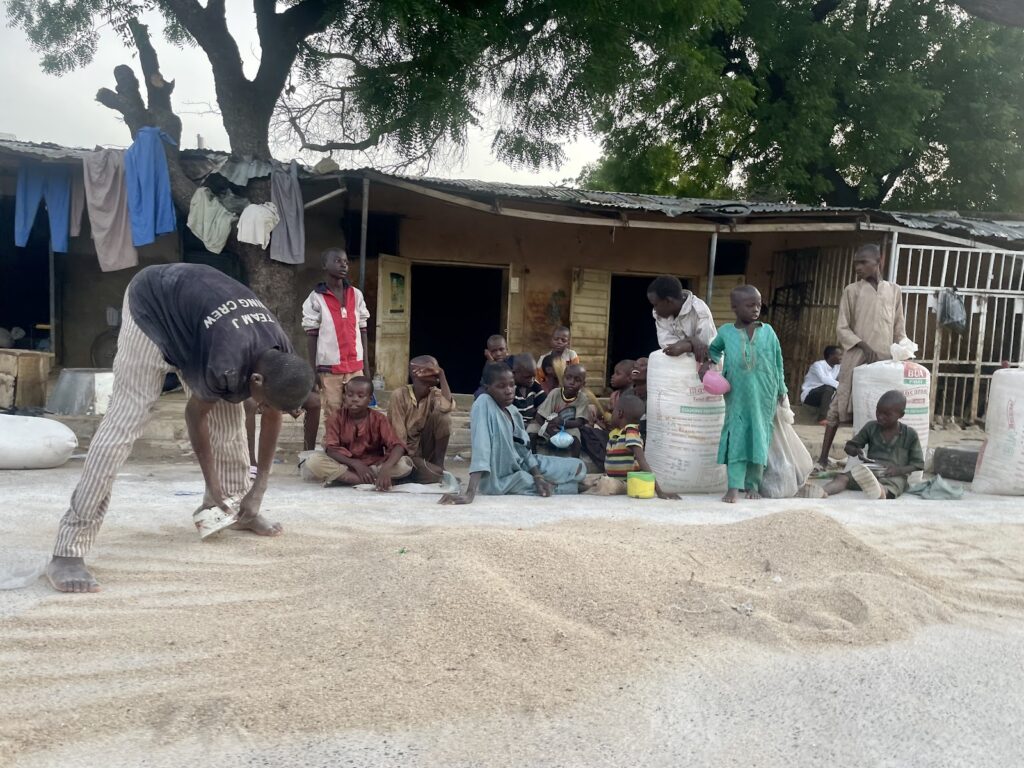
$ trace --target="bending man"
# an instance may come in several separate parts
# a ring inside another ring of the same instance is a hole
[[[53,556],[46,573],[55,590],[70,592],[95,592],[100,587],[83,562],[97,535],[109,504],[114,480],[144,428],[159,397],[166,372],[177,369],[189,396],[185,411],[189,437],[205,481],[206,493],[201,510],[222,509],[222,524],[268,536],[280,535],[281,526],[267,521],[260,512],[280,428],[281,412],[298,410],[313,386],[313,374],[307,362],[293,354],[286,334],[272,314],[250,290],[210,266],[181,263],[148,267],[137,274],[126,291],[114,370],[114,384],[110,406],[91,443],[80,480],[60,524]],[[243,401],[250,396],[263,408],[258,474],[250,488]]]

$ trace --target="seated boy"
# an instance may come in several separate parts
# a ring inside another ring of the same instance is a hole
[[[899,421],[905,415],[906,399],[899,391],[891,390],[882,395],[876,407],[876,420],[868,422],[844,447],[849,457],[845,471],[824,487],[825,493],[832,495],[851,487],[859,488],[870,499],[894,499],[907,489],[909,474],[924,469],[924,460],[920,442],[916,431]]]
[[[439,483],[443,477],[445,457],[451,433],[451,420],[449,415],[456,407],[444,370],[432,356],[419,356],[410,361],[409,370],[411,383],[392,392],[388,406],[388,419],[399,440],[403,442],[408,456],[415,468],[412,479],[420,483]]]
[[[538,409],[543,403],[547,395],[543,387],[536,379],[536,363],[531,353],[520,353],[512,357],[513,363],[512,368],[515,385],[513,405],[520,413],[525,424],[531,423],[535,417]]]
[[[806,406],[816,409],[816,421],[821,425],[827,425],[826,417],[833,398],[837,391],[840,366],[843,354],[842,348],[834,345],[825,346],[823,359],[815,362],[810,367],[801,388],[801,402]]]
[[[407,478],[414,470],[413,464],[405,454],[405,446],[392,429],[387,417],[380,411],[370,409],[369,404],[373,389],[372,381],[364,376],[358,376],[345,383],[343,407],[329,417],[324,444],[325,453],[315,452],[307,461],[308,470],[327,487],[336,483],[347,485],[374,484],[378,490],[385,491],[391,489],[393,480]]]
[[[595,403],[592,403],[585,390],[586,372],[582,365],[576,364],[567,367],[563,375],[562,385],[549,393],[538,410],[534,420],[528,428],[534,450],[539,441],[548,444],[549,448],[557,453],[567,453],[577,459],[580,454],[580,427],[595,420]],[[573,444],[566,449],[559,449],[550,445],[549,439],[563,428],[573,437]]]
[[[609,400],[609,410],[605,412],[598,404],[600,419],[592,425],[585,425],[580,428],[582,449],[599,466],[603,465],[605,460],[605,451],[608,435],[606,431],[612,427],[615,408],[619,398],[632,384],[631,374],[636,361],[626,359],[617,363],[613,369],[609,382],[611,392]],[[597,404],[597,400],[588,389],[587,394]]]
[[[646,404],[634,394],[624,393],[617,401],[612,418],[612,428],[608,436],[604,462],[605,475],[588,475],[583,484],[586,493],[598,495],[625,495],[627,490],[626,479],[630,471],[651,471],[644,452],[644,442],[640,434],[639,423],[646,410]],[[660,499],[677,499],[677,495],[664,493],[656,481],[655,490]]]
[[[513,361],[508,352],[508,347],[506,339],[501,334],[494,334],[487,338],[485,345],[484,353],[485,361],[484,366],[493,362],[504,362],[508,364],[511,369]],[[485,392],[486,388],[481,378],[481,382],[478,387],[474,392],[474,400]]]

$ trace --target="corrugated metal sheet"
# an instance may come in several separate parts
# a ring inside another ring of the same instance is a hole
[[[914,213],[850,207],[817,206],[780,202],[748,202],[595,191],[553,186],[533,186],[462,179],[447,179],[401,176],[390,177],[428,188],[485,200],[516,200],[615,211],[638,211],[663,214],[668,217],[689,216],[713,219],[720,215],[736,220],[786,216],[816,220],[841,218],[851,220],[861,215],[869,217],[873,223],[888,223],[928,232],[997,244],[1015,249],[1024,249],[1024,221],[998,220],[965,217],[954,213]],[[382,178],[389,175],[369,170],[371,174]],[[357,175],[365,171],[346,172],[341,173]]]
[[[46,161],[79,161],[92,150],[81,148],[70,148],[51,143],[38,143],[13,140],[0,140],[0,154],[8,154],[22,157],[27,156]]]
[[[587,206],[658,213],[671,217],[683,215],[721,215],[739,217],[755,214],[820,213],[858,213],[860,209],[784,203],[673,197],[633,193],[598,191],[556,186],[535,186],[462,179],[447,179],[428,177],[392,176],[409,182],[444,191],[472,196],[545,202],[574,206]]]

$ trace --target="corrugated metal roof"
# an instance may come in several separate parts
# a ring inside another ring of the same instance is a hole
[[[797,204],[781,202],[766,202],[674,197],[633,193],[597,191],[557,186],[534,186],[464,179],[448,179],[428,177],[394,176],[406,181],[445,191],[487,197],[527,200],[574,206],[631,210],[662,214],[671,217],[683,215],[722,215],[731,217],[758,214],[858,213],[861,209]]]
[[[0,153],[6,153],[21,156],[30,156],[41,160],[58,161],[64,160],[69,161],[79,161],[87,154],[95,150],[66,147],[51,143],[39,143],[5,139],[0,141]]]
[[[849,219],[862,215],[877,223],[894,224],[918,230],[978,241],[997,242],[1003,247],[1010,247],[1016,250],[1024,249],[1024,221],[994,220],[962,216],[954,212],[930,213],[899,212],[880,209],[799,204],[780,202],[762,202],[672,197],[629,193],[596,191],[554,186],[533,186],[465,179],[448,179],[391,175],[369,170],[370,175],[393,178],[428,188],[485,200],[515,200],[572,206],[582,208],[659,213],[668,217],[691,216],[713,220],[717,215],[734,219],[792,216],[805,218],[842,217]],[[342,173],[364,174],[366,170]]]

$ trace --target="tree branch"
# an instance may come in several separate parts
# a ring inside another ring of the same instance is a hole
[[[140,56],[140,61],[147,90],[148,105],[150,110],[158,110],[173,114],[171,103],[171,98],[175,85],[174,81],[165,80],[161,73],[157,53],[152,45],[147,26],[133,18],[128,21],[128,26]],[[175,140],[180,140],[180,128],[174,136]]]
[[[209,0],[206,9],[195,0],[162,0],[179,21],[184,29],[189,32],[206,54],[214,74],[214,79],[220,96],[222,84],[225,92],[236,88],[246,93],[249,82],[245,77],[240,54],[236,42],[228,30],[225,14],[224,0]]]
[[[114,68],[116,92],[106,88],[100,89],[96,95],[96,101],[121,114],[133,138],[144,126],[156,126],[173,138],[176,146],[164,145],[167,160],[173,198],[179,210],[186,210],[197,186],[184,172],[180,164],[179,150],[182,128],[180,119],[174,112],[169,99],[175,83],[164,80],[159,70],[158,58],[151,42],[147,27],[134,19],[129,19],[128,25],[140,55],[140,62],[146,79],[149,102],[148,106],[143,100],[139,81],[131,67],[122,64]]]
[[[301,45],[306,38],[324,30],[328,24],[327,10],[328,6],[327,0],[303,0],[280,14],[275,13],[275,0],[253,0],[257,21],[257,29],[262,51],[259,69],[253,81],[252,98],[258,102],[263,110],[271,111],[284,87]]]

